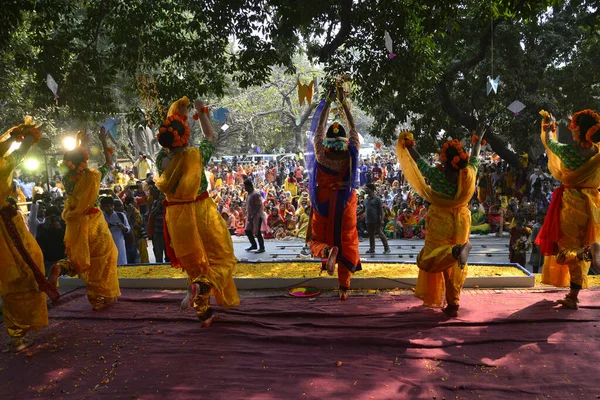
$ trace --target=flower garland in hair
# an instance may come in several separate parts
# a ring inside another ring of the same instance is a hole
[[[454,169],[459,170],[460,168],[457,164],[462,160],[469,159],[469,155],[465,152],[461,143],[456,139],[445,142],[440,153],[440,159],[443,164],[446,164],[448,160],[447,155],[447,150],[451,147],[455,148],[458,154],[454,156],[450,163]]]
[[[80,147],[79,149],[83,153],[84,157],[83,161],[76,165],[71,161],[63,159],[62,166],[68,169],[67,173],[66,173],[69,177],[69,181],[73,183],[77,183],[82,177],[84,172],[87,168],[87,161],[89,160],[89,156],[88,152],[84,149]]]
[[[593,144],[592,139],[594,135],[600,128],[600,116],[591,109],[587,109],[573,114],[570,124],[568,128],[573,131],[573,137],[575,141],[579,142],[580,146],[584,148],[591,148]],[[579,116],[584,114],[588,115],[593,118],[596,122],[596,124],[588,129],[584,139],[581,138],[580,129],[578,122]]]
[[[168,132],[173,135],[173,139],[171,147],[185,147],[189,146],[190,130],[190,126],[186,123],[187,117],[178,113],[174,113],[165,120],[159,130],[157,137],[159,139],[162,133]],[[184,128],[183,132],[179,132],[176,128],[175,130],[171,125],[173,121],[178,121],[182,124]]]

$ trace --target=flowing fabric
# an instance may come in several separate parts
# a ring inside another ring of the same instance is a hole
[[[460,269],[457,259],[453,257],[452,250],[455,245],[467,243],[469,236],[471,217],[468,204],[475,190],[476,170],[470,166],[460,170],[456,195],[452,197],[435,191],[427,184],[416,163],[412,158],[404,144],[404,140],[398,140],[396,151],[405,178],[418,195],[431,204],[426,217],[426,229],[427,233],[424,246],[417,258],[417,264],[419,268],[419,275],[415,294],[424,301],[425,306],[436,307],[442,306],[444,302],[444,290],[446,300],[449,304],[458,305],[460,291],[467,275],[468,266]]]
[[[316,155],[314,145],[314,136],[319,124],[320,116],[326,104],[326,100],[324,98],[319,104],[313,116],[311,124],[310,135],[307,144],[307,148],[305,156],[306,169],[309,173],[309,194],[311,203],[314,204],[316,200],[316,167]]]
[[[175,256],[171,261],[172,266],[182,268],[188,275],[190,282],[209,284],[218,304],[231,307],[240,303],[232,276],[236,260],[232,252],[225,249],[233,247],[221,245],[219,241],[232,240],[229,233],[211,198],[198,198],[197,194],[200,188],[202,170],[202,157],[198,148],[190,148],[175,155],[167,168],[157,180],[156,185],[165,195],[169,206],[165,208],[165,224],[170,237],[170,246]],[[208,306],[204,297],[193,305],[200,316]],[[209,263],[208,253],[213,261]],[[209,252],[206,247],[212,247]]]
[[[15,246],[12,240],[11,233],[4,221],[0,219],[0,295],[3,301],[2,308],[3,317],[9,336],[14,337],[22,337],[30,330],[36,330],[48,326],[48,318],[46,300],[46,294],[40,291],[32,269]],[[28,230],[21,216],[16,212],[11,218],[11,223],[16,230],[18,235],[39,273],[44,274],[44,260],[42,252],[35,239]],[[0,159],[0,207],[11,207],[5,200],[11,189],[12,177],[16,162],[14,156],[10,155]]]
[[[92,304],[101,302],[112,301],[120,295],[117,269],[118,251],[102,212],[97,209],[95,205],[99,194],[101,174],[97,169],[87,169],[83,174],[80,180],[76,183],[72,192],[67,198],[62,216],[66,224],[66,228],[64,241],[68,262],[61,263],[72,277],[76,275],[86,283],[86,289],[88,298]]]
[[[591,263],[579,259],[576,251],[585,246],[600,241],[600,195],[597,190],[600,185],[600,152],[591,157],[587,162],[575,170],[565,168],[560,158],[549,149],[547,141],[547,134],[543,128],[540,137],[548,155],[548,167],[554,178],[562,182],[563,186],[557,190],[553,196],[547,217],[535,242],[546,255],[555,255],[556,263],[545,275],[544,283],[554,284],[559,283],[563,284],[568,270],[571,283],[583,287],[587,286],[587,274]]]

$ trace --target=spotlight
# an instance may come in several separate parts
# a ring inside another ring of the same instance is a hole
[[[76,145],[76,139],[73,137],[68,136],[63,139],[63,146],[65,150],[69,151],[75,149]]]

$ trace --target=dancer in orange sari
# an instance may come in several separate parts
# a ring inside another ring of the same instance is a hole
[[[15,352],[25,349],[34,342],[25,336],[31,330],[36,331],[48,325],[46,298],[46,292],[53,301],[57,301],[59,297],[56,287],[51,285],[44,276],[44,259],[40,248],[35,239],[28,230],[21,216],[14,207],[6,201],[11,189],[13,172],[33,144],[40,140],[39,126],[28,116],[23,124],[12,128],[0,137],[0,264],[0,295],[2,299],[2,315],[10,340],[9,348]],[[11,147],[20,141],[20,148],[9,154]]]
[[[314,135],[314,152],[316,161],[310,181],[311,204],[313,209],[311,225],[312,233],[311,249],[313,256],[326,259],[326,270],[332,276],[337,262],[340,294],[340,300],[347,300],[352,273],[361,270],[358,235],[356,227],[356,217],[357,199],[354,186],[357,181],[358,153],[360,147],[358,133],[344,94],[341,88],[338,92],[338,98],[342,105],[347,118],[350,130],[348,139],[340,122],[334,122],[326,131],[325,127],[334,93],[330,92],[327,99],[323,100],[316,113],[320,111],[318,122]]]
[[[214,134],[208,118],[208,109],[200,100],[194,104],[205,138],[200,144],[199,148],[189,147],[190,128],[187,124],[187,109],[190,101],[185,97],[172,104],[167,119],[161,126],[158,139],[163,148],[157,157],[157,166],[160,176],[156,185],[166,195],[165,208],[165,234],[167,253],[174,267],[182,268],[188,275],[190,282],[187,295],[180,305],[183,312],[193,306],[204,327],[208,327],[215,316],[210,305],[210,295],[214,295],[217,303],[225,308],[230,308],[239,304],[239,297],[232,275],[237,260],[234,256],[231,235],[213,200],[208,196],[207,183],[203,169],[204,162],[209,160],[214,147],[213,142]]]
[[[400,132],[396,152],[406,179],[419,196],[431,204],[426,217],[426,232],[425,243],[417,259],[419,270],[417,286],[415,294],[424,301],[424,305],[430,307],[442,307],[444,302],[444,290],[447,306],[442,310],[447,317],[458,317],[460,293],[467,275],[467,259],[472,246],[469,240],[471,215],[468,206],[475,190],[475,184],[478,165],[478,160],[483,134],[479,135],[473,145],[470,158],[458,140],[446,141],[439,156],[443,164],[437,168],[429,165],[414,148],[414,138],[411,132]]]
[[[559,143],[556,139],[556,128],[554,118],[543,110],[539,113],[543,116],[541,138],[548,156],[548,167],[554,178],[562,182],[561,186],[555,190],[543,225],[535,241],[540,248],[541,253],[546,256],[542,272],[542,282],[560,287],[569,286],[570,291],[563,300],[557,302],[568,309],[578,309],[578,292],[587,286],[587,277],[591,261],[596,271],[600,266],[600,196],[598,192],[600,185],[600,115],[589,109],[573,114],[569,127],[575,140],[575,145]]]
[[[60,273],[66,273],[71,276],[77,276],[85,282],[88,300],[94,311],[100,311],[116,300],[120,293],[117,271],[118,251],[104,217],[97,205],[101,181],[112,168],[112,152],[107,143],[107,134],[102,127],[99,134],[106,163],[98,169],[88,168],[87,163],[89,156],[85,148],[87,137],[84,131],[78,133],[79,146],[65,153],[62,167],[65,172],[64,184],[67,197],[62,217],[66,223],[66,230],[64,239],[67,258],[54,265],[49,274],[50,281],[57,282]]]

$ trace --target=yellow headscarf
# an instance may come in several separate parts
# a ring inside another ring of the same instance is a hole
[[[190,104],[190,100],[185,96],[175,102],[171,104],[170,108],[169,109],[167,117],[172,115],[182,106],[188,107]]]

